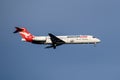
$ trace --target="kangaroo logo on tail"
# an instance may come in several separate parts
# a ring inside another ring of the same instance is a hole
[[[28,42],[32,42],[34,37],[30,32],[28,32],[26,28],[24,28],[14,27],[16,28],[16,32],[15,30],[14,33],[18,33],[19,31],[19,33],[23,39],[24,39]]]

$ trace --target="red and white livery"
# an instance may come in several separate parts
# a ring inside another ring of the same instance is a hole
[[[56,46],[59,46],[63,44],[94,44],[102,42],[101,41],[101,40],[91,35],[76,35],[62,36],[56,36],[50,33],[47,34],[50,36],[35,36],[33,35],[29,32],[28,31],[26,28],[22,28],[16,27],[15,26],[16,30],[14,33],[18,33],[18,31],[22,38],[22,41],[28,42],[36,44],[49,44],[50,46],[45,47],[48,48],[52,48],[56,49]]]

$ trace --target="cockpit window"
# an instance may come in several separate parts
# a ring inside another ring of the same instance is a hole
[[[95,37],[93,36],[93,38],[97,38]]]

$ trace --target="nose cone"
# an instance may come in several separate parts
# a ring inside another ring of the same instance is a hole
[[[99,39],[97,39],[97,42],[100,43],[102,41]]]

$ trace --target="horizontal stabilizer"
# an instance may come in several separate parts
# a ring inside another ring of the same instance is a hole
[[[15,26],[16,30],[12,33],[17,33],[23,30],[22,28],[16,27]]]

